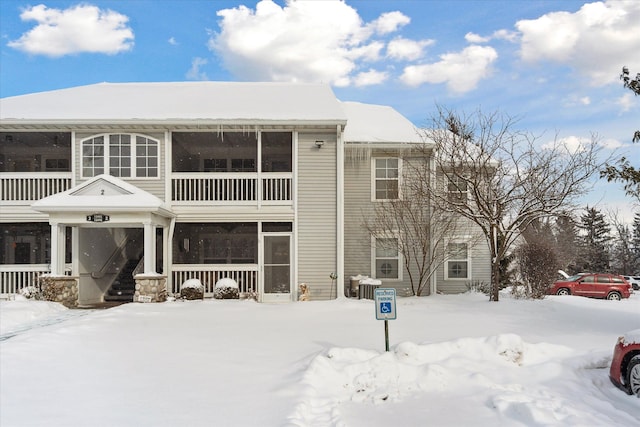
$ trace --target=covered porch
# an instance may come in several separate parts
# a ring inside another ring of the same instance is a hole
[[[46,275],[45,282],[55,282],[76,283],[77,304],[81,306],[105,302],[107,295],[117,295],[123,291],[109,292],[116,285],[121,285],[121,275],[135,277],[135,299],[140,298],[140,280],[154,282],[156,292],[166,294],[166,277],[161,274],[169,270],[167,265],[171,224],[175,216],[159,198],[124,181],[109,175],[99,175],[69,190],[41,199],[32,205],[33,209],[48,215],[51,232],[51,253],[50,274]],[[71,275],[65,274],[65,255],[66,247],[65,230],[69,227],[73,229]]]

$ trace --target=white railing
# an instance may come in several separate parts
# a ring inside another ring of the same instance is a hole
[[[0,200],[3,202],[10,202],[23,204],[30,203],[60,192],[68,190],[71,186],[71,172],[31,172],[29,173],[0,173]]]
[[[235,265],[181,264],[172,266],[172,293],[177,296],[180,292],[180,288],[181,284],[190,279],[199,279],[205,288],[204,292],[206,297],[211,297],[217,281],[223,278],[230,278],[234,280],[238,283],[240,293],[256,293],[258,289],[258,268],[257,264]]]
[[[0,266],[0,296],[7,296],[19,293],[21,289],[30,286],[38,286],[39,277],[44,274],[50,274],[50,268],[48,264],[6,264]],[[65,274],[70,274],[70,269],[71,265],[68,265]]]
[[[262,185],[258,185],[258,173],[172,173],[172,201],[176,203],[211,202],[221,202],[233,204],[284,203],[292,203],[292,173],[265,173],[261,174]]]

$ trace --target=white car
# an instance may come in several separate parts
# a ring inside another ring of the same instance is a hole
[[[623,277],[626,281],[632,285],[634,291],[635,290],[640,290],[640,276],[623,276]]]

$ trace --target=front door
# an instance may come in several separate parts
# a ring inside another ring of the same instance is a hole
[[[262,285],[261,300],[264,302],[286,302],[291,301],[291,283],[292,279],[291,258],[291,234],[263,234],[263,255]]]

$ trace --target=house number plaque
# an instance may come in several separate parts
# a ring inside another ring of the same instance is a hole
[[[110,216],[103,214],[94,214],[90,215],[86,215],[86,220],[89,222],[95,222],[97,223],[106,222],[110,220]]]

